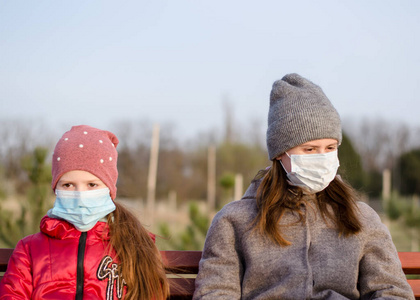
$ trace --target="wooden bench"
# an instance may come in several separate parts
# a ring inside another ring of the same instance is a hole
[[[165,263],[168,267],[169,279],[171,287],[171,295],[170,300],[182,300],[191,299],[194,292],[195,286],[194,284],[195,278],[198,272],[198,266],[201,256],[201,251],[161,251],[161,255]],[[0,281],[4,272],[6,271],[8,262],[13,250],[12,248],[0,248]]]
[[[194,285],[195,277],[198,271],[198,264],[201,257],[201,251],[161,251],[162,258],[171,270],[178,270],[177,274],[183,278],[174,277],[173,275],[169,278],[171,286],[171,300],[177,300],[192,299],[195,286]],[[402,268],[405,274],[409,277],[408,282],[412,287],[415,297],[420,300],[420,252],[399,252],[399,257],[402,264]],[[8,261],[12,253],[13,249],[7,248],[0,248],[0,272],[5,272],[7,267]],[[413,275],[417,275],[418,279],[409,279]],[[0,274],[0,281],[2,277]]]

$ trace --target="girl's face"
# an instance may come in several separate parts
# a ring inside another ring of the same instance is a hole
[[[92,174],[86,171],[77,170],[73,170],[63,174],[57,183],[56,188],[58,190],[79,191],[98,190],[96,189],[108,188],[99,178]]]
[[[296,155],[317,154],[326,153],[338,150],[338,144],[337,140],[333,139],[319,139],[317,140],[310,141],[300,145],[288,150],[287,153],[290,155]],[[287,172],[291,172],[291,166],[290,157],[285,153],[284,153],[278,157],[277,160],[281,160],[282,163]]]

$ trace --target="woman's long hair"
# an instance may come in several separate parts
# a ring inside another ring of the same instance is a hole
[[[282,246],[290,245],[292,243],[283,237],[279,221],[286,211],[291,211],[295,213],[299,216],[299,221],[306,222],[305,214],[300,207],[306,203],[301,189],[290,186],[287,182],[286,172],[280,164],[279,160],[275,159],[271,168],[259,172],[256,176],[254,180],[261,180],[256,197],[258,212],[256,217],[253,221],[253,228],[264,235],[266,235],[276,243]],[[349,185],[340,179],[336,177],[329,185],[326,189],[316,194],[317,199],[316,204],[320,211],[323,218],[331,220],[336,227],[340,235],[348,236],[357,233],[361,230],[362,226],[357,214],[356,191]]]
[[[116,208],[114,212],[108,216],[108,222],[110,230],[110,244],[115,252],[120,262],[122,276],[126,282],[127,286],[127,292],[124,299],[143,300],[148,300],[152,299],[161,300],[166,299],[169,295],[169,285],[166,276],[165,267],[161,258],[160,253],[148,232],[136,217],[120,204],[115,202]]]

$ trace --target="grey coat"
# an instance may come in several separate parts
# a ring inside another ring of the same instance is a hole
[[[196,289],[193,299],[245,299],[414,299],[413,293],[405,278],[396,250],[388,230],[382,223],[376,212],[363,202],[358,203],[363,229],[361,233],[350,237],[339,236],[334,226],[325,222],[313,205],[307,205],[306,212],[307,219],[305,223],[296,223],[297,217],[291,213],[283,215],[281,224],[292,224],[282,228],[282,232],[292,244],[285,247],[279,246],[266,237],[250,230],[250,225],[257,213],[255,195],[257,187],[253,183],[241,200],[232,202],[225,206],[214,218],[207,235],[196,281]]]

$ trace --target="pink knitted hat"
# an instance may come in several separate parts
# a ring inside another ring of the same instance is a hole
[[[118,176],[117,163],[117,159],[118,155],[116,149],[119,141],[115,135],[111,132],[98,129],[85,125],[73,126],[70,131],[67,131],[58,142],[53,153],[52,166],[52,188],[55,190],[56,185],[62,175],[67,172],[75,170],[87,171],[99,178],[110,190],[111,199],[115,199],[117,190],[116,185]]]

